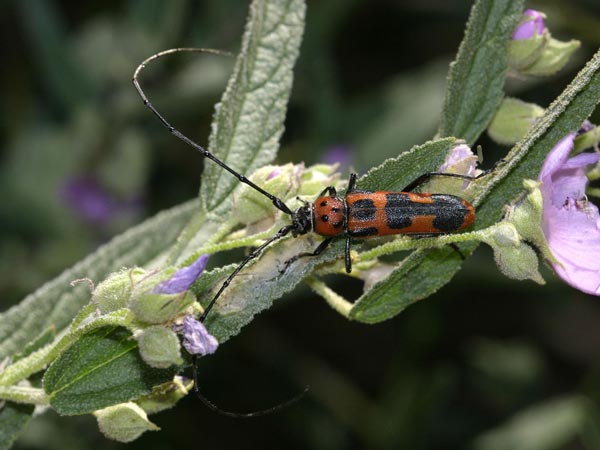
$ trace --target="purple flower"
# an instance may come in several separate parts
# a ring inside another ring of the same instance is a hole
[[[277,167],[270,172],[266,179],[266,181],[268,181],[282,174],[283,171],[282,171],[280,167]]]
[[[530,39],[538,35],[542,35],[546,29],[544,21],[545,15],[541,12],[531,9],[527,9],[523,14],[524,17],[513,33],[512,38],[514,40],[521,40]]]
[[[326,164],[339,164],[343,168],[351,166],[352,162],[352,153],[351,149],[347,146],[343,145],[335,145],[328,148],[324,153],[321,159]]]
[[[557,261],[552,263],[554,270],[565,282],[584,292],[600,296],[600,218],[597,206],[589,202],[585,194],[588,181],[585,171],[586,167],[599,161],[600,153],[582,153],[570,158],[569,155],[573,148],[576,133],[571,133],[555,145],[548,155],[540,172],[539,179],[542,183],[541,190],[543,199],[542,226],[544,235],[553,255]]]
[[[478,176],[477,175],[482,172],[476,168],[478,157],[474,155],[470,147],[465,144],[457,144],[452,149],[439,169],[439,172],[446,173],[454,173],[472,177]],[[465,180],[464,181],[461,189],[466,189],[471,181]]]
[[[211,354],[215,352],[219,344],[215,337],[209,334],[203,323],[195,319],[191,314],[185,317],[183,325],[183,346],[190,354],[194,355],[198,354],[203,355]]]
[[[104,187],[96,180],[90,177],[81,177],[70,180],[64,185],[61,193],[64,200],[75,213],[84,219],[90,222],[100,224],[107,222],[113,217],[118,208],[114,200]]]
[[[440,172],[446,172],[453,169],[460,169],[456,172],[467,176],[474,176],[477,162],[477,156],[475,156],[469,146],[465,144],[458,144],[452,149],[439,169]]]
[[[171,278],[158,284],[153,290],[153,293],[158,294],[175,294],[187,291],[205,269],[208,261],[209,255],[200,255],[195,262],[188,266],[176,271]]]
[[[140,198],[120,199],[116,197],[103,185],[96,178],[89,176],[83,176],[74,178],[66,182],[63,186],[60,193],[63,200],[75,213],[87,222],[98,225],[103,225],[114,219],[119,215],[140,209],[141,205]]]

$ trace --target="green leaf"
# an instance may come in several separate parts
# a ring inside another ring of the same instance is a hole
[[[6,450],[10,449],[15,441],[24,430],[27,424],[33,415],[34,405],[24,405],[7,402],[0,410],[0,450]]]
[[[331,262],[343,251],[343,241],[339,241],[333,244],[328,250],[318,257],[301,259],[289,270],[281,275],[280,270],[286,260],[300,253],[313,250],[322,239],[312,234],[296,237],[290,237],[274,244],[248,267],[241,272],[224,292],[206,320],[207,329],[222,343],[230,337],[239,333],[240,329],[252,320],[254,315],[270,307],[274,301],[290,291],[315,269],[315,265]],[[200,301],[205,307],[222,282],[218,282],[214,286],[212,291],[205,292]]]
[[[462,259],[451,247],[426,251],[416,251],[407,256],[397,268],[384,280],[376,284],[356,301],[348,316],[352,319],[367,323],[376,323],[394,317],[412,303],[425,298],[432,294],[449,281],[460,267]],[[464,253],[463,246],[460,250]]]
[[[35,339],[39,332],[53,326],[58,331],[66,327],[77,313],[91,299],[88,285],[82,284],[72,287],[69,282],[86,277],[99,282],[110,273],[122,267],[145,264],[166,249],[174,242],[186,221],[198,207],[197,201],[191,201],[161,213],[115,238],[110,242],[28,296],[19,304],[0,315],[0,359],[22,350],[27,343]]]
[[[13,355],[12,362],[14,362],[18,360],[26,357],[50,343],[54,340],[56,336],[56,329],[52,326],[45,330],[33,340],[26,345],[23,350]]]
[[[247,175],[273,160],[279,147],[279,139],[282,134],[287,102],[291,90],[293,75],[292,69],[298,54],[303,30],[305,6],[302,0],[256,0],[251,5],[250,14],[239,55],[231,78],[220,102],[216,107],[208,149],[235,170]],[[205,168],[200,193],[201,202],[206,211],[226,211],[230,206],[230,195],[241,183],[217,164],[208,163]]]
[[[465,34],[455,61],[451,64],[448,79],[448,84],[439,133],[441,137],[452,136],[465,140],[472,145],[487,127],[504,96],[503,87],[508,65],[508,47],[510,36],[520,19],[524,0],[479,0],[473,6]]]
[[[456,142],[456,138],[448,138],[430,141],[424,144],[414,147],[410,150],[401,154],[397,157],[386,160],[379,166],[370,170],[367,174],[359,179],[357,183],[357,188],[369,191],[392,190],[398,191],[402,190],[415,180],[424,174],[437,171],[444,161]]]
[[[86,414],[113,405],[136,399],[151,392],[154,386],[172,379],[175,370],[152,369],[146,365],[139,354],[137,343],[126,329],[119,327],[105,327],[83,336],[57,359],[47,370],[43,379],[43,386],[50,399],[50,404],[59,414],[66,415]]]
[[[474,204],[478,206],[476,228],[482,228],[499,221],[503,213],[503,206],[516,199],[523,190],[522,180],[528,178],[537,178],[541,166],[549,150],[563,137],[568,133],[578,129],[583,121],[589,116],[600,101],[600,50],[556,100],[551,105],[537,123],[522,140],[513,147],[503,162],[499,164],[494,172],[472,185],[473,189],[468,191],[469,198],[474,198]],[[374,323],[393,317],[411,304],[435,292],[448,282],[461,266],[462,260],[451,248],[412,252],[387,279],[377,284],[356,301],[350,313],[350,317],[363,322]],[[468,255],[477,247],[474,243],[460,246],[462,254]]]

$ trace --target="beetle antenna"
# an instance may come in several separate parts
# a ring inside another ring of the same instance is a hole
[[[241,413],[224,410],[215,405],[215,404],[206,398],[199,390],[199,383],[197,367],[197,356],[193,355],[192,363],[193,367],[193,372],[194,390],[198,398],[203,404],[216,413],[229,417],[236,418],[253,418],[273,413],[288,407],[302,398],[309,390],[307,385],[302,392],[286,401],[265,409],[245,413]]]
[[[222,293],[229,285],[232,280],[242,269],[247,263],[259,256],[262,251],[265,248],[273,242],[287,235],[294,228],[293,225],[288,225],[283,227],[274,235],[268,239],[262,244],[251,252],[236,268],[223,283],[208,305],[205,307],[203,312],[199,319],[200,322],[204,322],[212,308]]]
[[[219,55],[231,55],[228,53],[212,49],[182,47],[180,48],[174,48],[162,51],[151,56],[142,62],[135,71],[132,80],[135,87],[143,102],[167,129],[175,136],[198,151],[205,157],[211,160],[236,177],[241,182],[246,184],[271,200],[274,206],[281,211],[289,215],[294,214],[282,200],[261,188],[246,177],[242,175],[226,164],[196,142],[186,136],[169,123],[150,102],[142,89],[138,80],[139,75],[146,65],[160,57],[176,53],[185,52],[190,52],[207,53]]]

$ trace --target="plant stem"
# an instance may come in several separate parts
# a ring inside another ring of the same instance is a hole
[[[331,307],[345,317],[348,317],[353,304],[348,301],[330,288],[324,283],[313,277],[308,277],[305,281],[315,292],[326,300]]]
[[[42,405],[49,405],[49,399],[43,389],[23,386],[0,386],[0,399],[7,400],[19,403]]]
[[[431,237],[415,239],[407,236],[399,238],[381,245],[370,250],[360,253],[358,259],[362,261],[374,259],[380,256],[404,250],[411,250],[419,248],[435,248],[454,243],[458,243],[470,241],[475,241],[484,242],[492,229],[496,225],[493,225],[486,229],[463,233],[442,235],[437,237]]]

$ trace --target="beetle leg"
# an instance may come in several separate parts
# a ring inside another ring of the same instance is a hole
[[[444,177],[459,178],[468,181],[473,181],[478,179],[488,174],[494,170],[490,169],[483,172],[476,176],[471,176],[451,173],[433,172],[426,173],[420,176],[412,182],[401,191],[406,192],[412,192],[416,188],[430,179],[430,178],[439,176]]]
[[[352,269],[352,263],[350,251],[350,238],[348,235],[346,239],[345,250],[345,263],[346,271],[347,273],[351,273]]]
[[[327,247],[333,239],[333,237],[329,237],[322,241],[313,252],[305,252],[294,256],[286,261],[285,260],[284,267],[279,271],[282,275],[289,267],[293,263],[299,259],[305,257],[314,257],[320,255]]]
[[[335,197],[337,194],[336,188],[333,186],[328,186],[318,195],[318,199],[320,197],[326,196],[324,195],[327,194],[332,197]]]
[[[357,174],[355,173],[351,173],[350,176],[347,191],[348,192],[354,191],[355,189],[356,182],[357,178]]]

